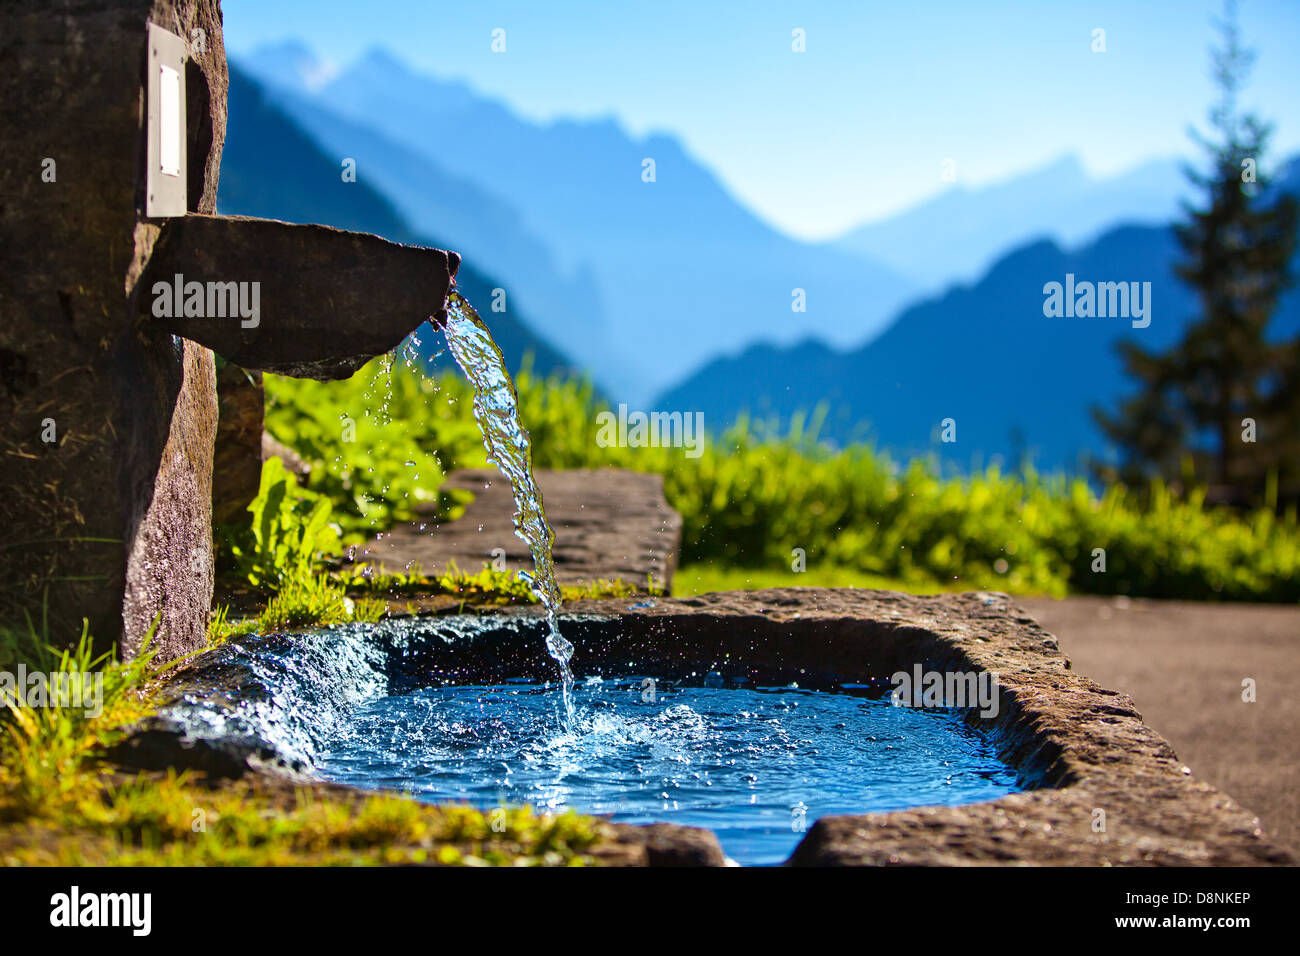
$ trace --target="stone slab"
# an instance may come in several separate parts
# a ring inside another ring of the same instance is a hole
[[[346,378],[371,359],[390,351],[426,320],[444,321],[446,299],[461,259],[457,253],[391,242],[376,236],[312,224],[297,224],[243,217],[193,214],[165,222],[140,285],[145,292],[136,301],[145,321],[203,345],[245,369],[326,380]],[[224,317],[177,314],[195,282],[201,283]],[[258,315],[247,319],[233,313],[233,302],[221,290],[237,280],[251,307],[253,289],[257,291]]]
[[[324,227],[215,215],[215,199],[226,121],[228,78],[218,0],[98,0],[53,6],[46,0],[8,0],[0,11],[0,245],[6,250],[5,278],[0,287],[0,521],[8,540],[0,552],[0,623],[16,627],[48,617],[50,642],[74,643],[86,620],[97,650],[137,655],[149,630],[160,663],[203,647],[214,584],[212,553],[212,475],[219,416],[213,348],[246,368],[328,378],[345,377],[371,357],[388,351],[428,318],[439,321],[460,257]],[[151,24],[187,42],[184,96],[187,215],[161,220],[148,217],[147,40]],[[230,315],[229,291],[245,290],[250,318]],[[239,513],[239,478],[232,496],[219,487],[219,503]],[[185,307],[161,293],[180,277]],[[248,415],[238,429],[256,437]]]
[[[619,579],[644,588],[651,575],[657,587],[668,589],[676,567],[682,520],[664,499],[662,476],[615,469],[557,471],[539,470],[534,474],[556,539],[552,552],[560,584],[580,584],[599,579]],[[493,550],[502,548],[507,571],[532,570],[532,558],[524,542],[514,533],[514,506],[508,482],[493,469],[466,469],[450,473],[445,487],[473,492],[475,497],[458,520],[439,525],[420,521],[393,529],[359,549],[354,560],[376,562],[389,571],[400,571],[416,562],[426,575],[444,571],[452,560],[463,571],[476,572],[494,559]]]
[[[164,661],[202,645],[212,590],[210,500],[212,444],[217,421],[213,356],[205,348],[137,324],[132,299],[160,227],[145,216],[145,76],[147,24],[155,23],[179,37],[205,36],[186,64],[188,199],[193,213],[213,213],[225,122],[227,74],[217,0],[101,0],[53,6],[43,0],[11,0],[0,7],[0,213],[0,244],[5,250],[5,277],[0,292],[0,521],[10,546],[0,550],[0,619],[16,626],[48,609],[50,642],[74,642],[87,620],[98,650],[133,655],[153,621],[159,621],[154,646]]]
[[[584,641],[584,633],[566,634],[575,642],[575,674],[582,675],[585,658],[611,663],[630,657],[647,662],[673,660],[698,672],[702,667],[749,674],[763,680],[798,678],[801,686],[844,679],[873,680],[920,663],[925,669],[993,672],[1001,689],[1000,712],[988,721],[978,720],[1027,790],[994,801],[957,807],[925,807],[889,813],[824,817],[812,826],[787,865],[1157,865],[1190,866],[1295,865],[1297,857],[1265,835],[1258,817],[1221,791],[1195,777],[1166,740],[1144,722],[1132,699],[1077,673],[1055,639],[1007,595],[990,592],[928,596],[853,589],[788,588],[657,600],[654,607],[631,609],[624,601],[581,602],[568,609],[575,615],[607,615],[615,620]]]

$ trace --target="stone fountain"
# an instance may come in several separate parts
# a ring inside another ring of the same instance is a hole
[[[21,625],[33,608],[46,608],[51,639],[67,643],[87,620],[101,650],[116,642],[128,658],[158,617],[156,645],[163,661],[202,647],[213,588],[211,485],[217,415],[214,352],[246,369],[325,379],[345,377],[429,319],[439,321],[460,260],[456,253],[397,245],[377,237],[323,227],[217,215],[215,201],[226,122],[227,68],[218,0],[11,0],[0,13],[0,90],[5,107],[0,126],[0,225],[6,268],[0,287],[0,529],[0,623]]]
[[[85,617],[102,650],[115,641],[130,657],[156,617],[161,658],[172,659],[203,646],[212,593],[212,477],[218,413],[214,351],[244,369],[329,379],[347,376],[430,318],[440,322],[459,256],[323,227],[217,215],[215,200],[226,118],[227,73],[218,0],[9,0],[0,14],[0,234],[7,268],[0,280],[0,529],[0,624],[22,623],[23,614],[44,606],[52,640],[74,640]],[[1198,780],[1126,699],[1076,674],[1054,640],[1001,594],[919,598],[880,592],[793,589],[644,602],[592,602],[577,606],[564,625],[592,667],[677,680],[716,671],[769,684],[855,682],[884,688],[892,673],[920,671],[992,676],[1001,706],[984,728],[1024,791],[986,803],[821,818],[801,840],[790,865],[928,864],[1231,865],[1295,863],[1290,854],[1266,841],[1253,814]],[[184,708],[231,706],[259,688],[237,669],[209,661],[172,680],[175,701],[122,742],[115,757],[129,766],[157,769],[187,766],[217,778],[264,772],[278,760],[273,741],[227,735],[196,740]],[[539,667],[542,624],[531,609],[501,613],[472,640],[431,640],[425,654],[391,654],[393,676],[409,683],[503,680]],[[723,854],[710,834],[658,825],[620,829],[607,862],[721,864]]]

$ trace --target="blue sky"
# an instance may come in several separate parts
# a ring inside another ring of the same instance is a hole
[[[757,214],[793,236],[822,239],[907,207],[950,186],[941,179],[945,160],[954,159],[959,184],[976,185],[1008,178],[1074,152],[1095,176],[1115,174],[1151,159],[1196,153],[1185,134],[1189,123],[1202,123],[1213,93],[1207,57],[1220,0],[1124,0],[1082,3],[1039,0],[897,2],[715,2],[664,0],[647,4],[523,0],[466,4],[407,0],[224,0],[226,43],[233,55],[288,38],[300,39],[333,63],[344,64],[373,46],[384,46],[423,72],[464,81],[535,120],[613,115],[636,135],[655,129],[673,133]],[[1244,0],[1240,20],[1246,40],[1260,55],[1245,102],[1276,123],[1274,158],[1300,151],[1300,1]],[[806,32],[806,53],[791,52],[791,34],[796,27]],[[492,30],[505,29],[506,52],[492,53]],[[1106,53],[1092,53],[1092,31],[1105,29]]]

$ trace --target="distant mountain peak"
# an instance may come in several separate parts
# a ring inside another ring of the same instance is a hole
[[[362,55],[357,58],[357,63],[379,68],[389,69],[401,73],[409,73],[411,68],[387,47],[381,44],[376,44],[367,49]]]
[[[641,403],[694,365],[755,339],[791,342],[814,332],[842,346],[874,334],[913,293],[911,285],[877,264],[824,245],[801,243],[764,224],[673,136],[654,129],[632,134],[614,116],[572,117],[543,122],[517,113],[507,103],[403,60],[385,48],[371,48],[315,95],[278,86],[275,102],[325,145],[327,153],[355,158],[362,175],[419,228],[455,240],[458,250],[508,284],[508,308],[518,301],[565,352],[588,364],[598,379],[618,384],[618,398]],[[791,309],[792,288],[815,288],[808,311]],[[285,73],[285,60],[247,64],[259,75]],[[643,179],[647,158],[654,159],[656,176]]]
[[[428,111],[443,117],[492,109],[509,112],[509,108],[496,97],[476,89],[465,81],[438,75],[411,63],[383,45],[374,45],[344,67],[322,93],[328,99],[351,99],[347,94],[362,90],[384,90],[397,108],[423,112]]]
[[[292,91],[314,93],[323,88],[340,73],[337,65],[320,57],[317,53],[301,41],[293,38],[283,40],[259,46],[246,56],[237,58],[260,79]]]
[[[317,62],[319,58],[307,44],[298,38],[288,37],[281,40],[262,44],[255,49],[252,55],[256,57],[267,57],[274,56],[296,61],[304,61]]]
[[[1092,179],[1087,172],[1079,156],[1075,153],[1068,153],[1060,156],[1038,170],[1030,173],[1025,177],[1059,179],[1070,181],[1082,181]]]
[[[839,248],[886,265],[935,292],[954,282],[972,282],[994,263],[1001,252],[1047,236],[1066,247],[1089,242],[1120,223],[1161,224],[1178,215],[1179,201],[1186,193],[1186,182],[1176,160],[1156,159],[1113,176],[1092,177],[1077,154],[1067,153],[1038,168],[1008,179],[982,185],[953,187],[890,218],[856,228],[835,242]]]
[[[451,82],[447,82],[419,72],[387,47],[379,44],[369,48],[344,67],[339,76],[345,80],[349,78],[363,77],[370,82],[375,82],[407,85],[413,82],[434,83],[439,85],[456,86],[462,85]]]

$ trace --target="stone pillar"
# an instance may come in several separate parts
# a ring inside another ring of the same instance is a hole
[[[143,328],[135,319],[135,286],[161,226],[144,218],[144,77],[146,21],[203,44],[192,43],[186,77],[189,202],[192,211],[213,213],[224,130],[227,77],[219,11],[215,1],[121,0],[88,3],[11,0],[0,13],[0,98],[6,104],[0,126],[0,230],[7,272],[0,286],[0,450],[4,460],[0,499],[0,618],[9,624],[48,609],[51,640],[63,644],[75,637],[86,617],[101,647],[120,640],[125,655],[133,653],[155,615],[160,615],[159,640],[165,658],[199,645],[211,597],[210,473],[216,414],[213,355],[207,348]]]
[[[213,348],[247,368],[326,378],[347,376],[371,356],[387,351],[424,320],[440,316],[459,261],[453,253],[397,246],[372,236],[251,219],[213,216],[225,124],[228,77],[217,0],[5,0],[0,18],[0,243],[6,267],[0,288],[0,626],[48,616],[50,641],[62,644],[75,640],[85,617],[101,650],[114,643],[129,658],[156,617],[160,657],[168,660],[203,645],[212,592],[211,485],[217,410]],[[187,41],[185,82],[188,216],[163,220],[146,217],[146,35],[150,21]],[[237,319],[157,319],[150,310],[156,282],[182,272],[199,281],[252,281],[262,283],[262,323],[244,330]]]

